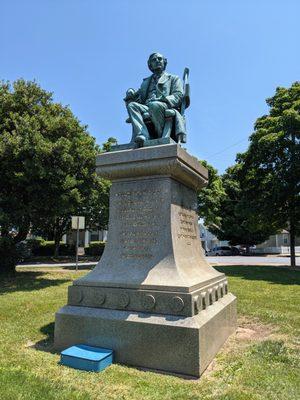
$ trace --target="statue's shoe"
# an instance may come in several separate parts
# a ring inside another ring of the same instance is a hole
[[[135,141],[138,146],[139,147],[143,147],[145,140],[146,142],[146,137],[143,135],[138,135],[137,137],[136,135]]]

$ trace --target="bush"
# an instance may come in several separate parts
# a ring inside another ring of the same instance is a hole
[[[20,255],[17,247],[13,239],[14,238],[6,237],[0,237],[0,273],[4,273],[13,274],[15,271],[15,267],[18,262],[20,258]]]
[[[85,249],[85,253],[86,255],[95,256],[101,256],[103,253],[105,247],[105,243],[107,242],[99,241],[92,241],[94,242],[90,242],[89,247],[86,247]]]
[[[53,256],[55,251],[55,245],[54,241],[41,241],[39,247],[33,248],[32,249],[32,254],[36,256]],[[66,256],[70,255],[74,256],[75,254],[75,246],[61,243],[59,246],[59,255]]]
[[[37,238],[33,239],[28,239],[27,238],[26,243],[28,247],[31,251],[32,252],[36,249],[37,249],[41,246],[44,241],[45,243],[45,240],[41,238],[37,239]]]
[[[32,252],[31,248],[28,244],[27,241],[22,241],[16,244],[16,246],[17,251],[18,251],[19,258],[18,262],[23,261],[27,259],[29,259],[32,254]]]

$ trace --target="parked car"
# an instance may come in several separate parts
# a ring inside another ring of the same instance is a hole
[[[228,246],[218,246],[216,247],[215,247],[211,250],[207,252],[207,255],[210,256],[228,256],[232,255],[232,251],[230,247]]]
[[[231,247],[231,255],[235,256],[240,255],[241,255],[241,252],[239,248],[232,246]]]
[[[256,246],[249,246],[248,248],[245,246],[241,246],[240,249],[240,253],[243,255],[248,255],[248,256],[254,253],[256,248]]]

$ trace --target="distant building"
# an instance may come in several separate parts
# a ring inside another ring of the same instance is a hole
[[[290,252],[290,235],[288,231],[284,230],[283,231],[275,235],[270,236],[269,239],[262,243],[256,246],[255,252],[257,253],[268,254],[289,254]],[[295,244],[295,249],[296,253],[300,253],[300,237],[296,237]]]
[[[199,222],[200,237],[202,246],[205,251],[208,251],[213,249],[214,247],[219,246],[228,246],[228,241],[221,241],[206,228],[202,222]]]
[[[79,232],[79,247],[87,247],[91,241],[107,241],[107,230],[83,230]],[[67,243],[68,244],[75,244],[76,242],[76,230],[73,230],[69,232],[63,237],[63,242]]]
[[[269,239],[262,243],[255,246],[249,250],[255,253],[266,254],[290,254],[290,235],[288,231],[284,230],[283,231],[275,235],[270,236]],[[207,252],[217,246],[228,246],[230,242],[226,241],[221,241],[206,228],[202,222],[199,222],[200,237],[203,249]],[[300,237],[296,237],[296,247],[295,249],[296,253],[300,253]]]

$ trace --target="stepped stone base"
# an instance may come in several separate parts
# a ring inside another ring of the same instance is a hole
[[[57,349],[61,350],[75,344],[81,344],[114,349],[115,361],[122,364],[166,371],[174,373],[199,377],[207,367],[224,342],[236,329],[236,299],[232,294],[228,294],[217,302],[193,317],[179,317],[168,315],[158,315],[125,311],[73,306],[65,306],[56,313],[55,338],[55,345]]]
[[[187,375],[198,376],[204,371],[226,339],[236,329],[236,299],[228,290],[228,283],[225,275],[212,268],[205,259],[200,239],[197,208],[197,191],[207,184],[208,172],[198,161],[178,145],[170,143],[156,146],[133,149],[118,148],[111,152],[100,154],[97,159],[97,171],[99,175],[112,181],[110,192],[110,215],[107,246],[97,266],[85,276],[75,281],[69,288],[67,305],[56,313],[55,334],[55,347],[60,350],[75,344],[83,344],[113,349],[116,356],[114,361],[130,365]]]

